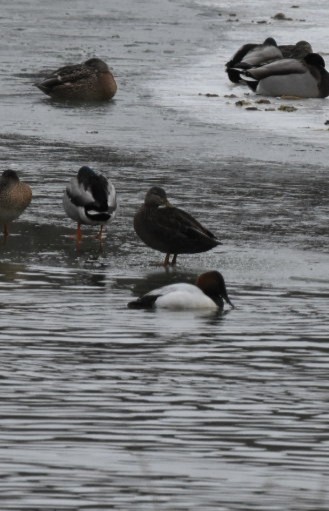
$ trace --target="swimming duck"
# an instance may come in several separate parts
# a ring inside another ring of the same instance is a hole
[[[263,66],[258,68],[253,68],[241,73],[248,86],[258,94],[266,96],[292,96],[304,98],[323,98],[329,96],[329,74],[325,68],[325,63],[323,57],[315,53],[310,53],[301,60],[293,59],[283,59]]]
[[[197,279],[196,285],[185,283],[179,283],[167,285],[151,291],[135,301],[129,302],[128,307],[133,309],[150,308],[162,308],[174,310],[195,309],[222,309],[224,305],[224,299],[233,309],[234,307],[228,296],[224,279],[221,273],[217,271],[210,271],[200,275]]]
[[[144,243],[155,250],[166,253],[166,255],[163,266],[176,265],[177,254],[189,254],[207,251],[221,244],[212,233],[186,212],[178,208],[172,206],[169,202],[165,191],[161,187],[154,186],[147,191],[144,203],[134,217],[134,230]],[[172,262],[170,264],[170,255],[173,254]]]
[[[115,94],[117,90],[117,85],[113,76],[105,62],[98,58],[92,58],[81,64],[75,65],[68,65],[58,69],[50,74],[46,79],[39,83],[35,84],[41,91],[55,99],[64,100],[89,101],[102,101],[111,99]]]
[[[20,180],[17,174],[14,170],[5,170],[0,178],[0,223],[3,224],[3,233],[6,238],[9,235],[8,224],[19,217],[31,202],[32,196],[32,192],[30,186]]]
[[[260,66],[266,63],[283,58],[282,52],[273,38],[269,37],[261,44],[248,43],[242,46],[234,55],[231,60],[226,63],[226,71],[230,80],[234,83],[239,83],[241,79],[239,70],[243,70]]]
[[[87,166],[83,166],[79,170],[77,175],[71,179],[64,192],[63,199],[63,206],[67,215],[78,223],[76,238],[79,242],[82,236],[81,229],[81,224],[90,225],[100,225],[100,230],[98,236],[101,240],[102,234],[103,226],[111,222],[115,217],[117,208],[116,193],[114,186],[109,180],[102,175],[95,172]]]

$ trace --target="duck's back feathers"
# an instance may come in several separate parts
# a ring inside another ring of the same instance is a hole
[[[85,166],[81,167],[77,175],[71,179],[64,193],[63,204],[65,210],[68,216],[79,223],[90,224],[105,224],[110,222],[115,216],[117,205],[115,188],[104,176],[93,171],[90,167]]]

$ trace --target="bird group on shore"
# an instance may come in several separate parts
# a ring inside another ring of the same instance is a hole
[[[136,234],[146,245],[155,250],[166,254],[163,266],[176,265],[178,254],[193,254],[207,251],[221,244],[212,233],[191,215],[183,210],[171,205],[163,188],[153,186],[147,191],[144,202],[134,216],[133,223]],[[77,222],[76,243],[80,244],[82,237],[81,225],[99,226],[100,230],[97,236],[101,241],[103,228],[115,218],[117,210],[116,189],[109,179],[87,166],[82,166],[75,177],[71,178],[63,193],[63,207],[68,217]],[[154,291],[150,296],[129,304],[129,308],[141,308],[192,309],[222,309],[225,301],[233,307],[228,297],[224,280],[220,272],[212,271],[199,276],[195,285],[184,283],[166,286]],[[0,221],[3,226],[4,237],[7,238],[9,231],[8,225],[20,216],[31,202],[32,192],[29,185],[19,180],[17,173],[12,170],[5,170],[0,179]],[[172,262],[169,255],[173,255]]]
[[[171,206],[167,199],[165,191],[159,187],[152,187],[146,194],[144,203],[134,218],[134,227],[137,234],[146,245],[167,254],[163,266],[175,265],[178,254],[198,253],[209,250],[220,244],[214,235],[189,214],[182,210]],[[67,216],[77,223],[76,242],[80,244],[82,237],[81,225],[100,226],[98,237],[102,241],[103,228],[115,218],[117,211],[117,201],[115,187],[106,177],[87,166],[82,166],[76,175],[71,178],[64,191],[63,198],[63,206]],[[34,83],[39,89],[54,100],[84,102],[108,101],[113,98],[117,90],[116,82],[106,63],[98,58],[92,58],[81,64],[64,66],[52,72],[40,82]],[[228,298],[224,280],[221,274],[213,271],[199,277],[195,285],[183,283],[175,285],[175,289],[165,286],[156,292],[156,299],[141,299],[137,307],[128,305],[132,308],[150,308],[152,301],[152,307],[162,307],[172,309],[222,309],[225,301],[233,306]],[[29,204],[32,197],[31,189],[28,184],[20,181],[15,171],[9,170],[4,172],[0,180],[0,221],[3,226],[4,237],[9,236],[8,224],[20,216]],[[167,296],[158,301],[159,294]],[[170,263],[170,254],[174,257]]]
[[[258,94],[269,96],[292,96],[306,98],[323,98],[329,96],[329,77],[322,55],[313,52],[311,45],[306,41],[300,41],[293,45],[279,45],[270,37],[260,44],[249,43],[242,46],[225,65],[228,78],[234,83],[246,84]],[[176,265],[178,255],[205,252],[221,244],[214,234],[187,212],[170,204],[164,189],[154,185],[146,193],[144,202],[134,216],[133,224],[136,234],[149,247],[166,255],[162,266]],[[63,206],[67,216],[77,223],[76,242],[80,244],[82,236],[81,225],[99,226],[98,238],[102,240],[103,228],[115,218],[117,211],[117,200],[115,187],[106,177],[87,166],[82,166],[76,175],[71,178],[64,191]],[[35,84],[41,91],[55,100],[86,102],[109,101],[115,96],[117,89],[116,81],[107,64],[95,56],[80,64],[67,65],[54,71]],[[222,309],[225,301],[233,307],[227,293],[223,276],[218,271],[209,271],[199,276],[195,285],[185,283],[163,286],[128,304],[131,309],[147,308],[192,309]],[[3,226],[4,239],[8,237],[10,223],[18,218],[31,202],[32,192],[29,185],[21,181],[14,170],[5,170],[0,178],[0,222]]]
[[[329,74],[325,67],[325,61],[319,53],[314,53],[311,44],[306,41],[299,41],[294,45],[277,45],[276,40],[269,36],[262,44],[248,43],[240,48],[226,64],[226,72],[231,82],[248,85],[257,94],[267,96],[286,96],[302,98],[326,98],[329,94]]]

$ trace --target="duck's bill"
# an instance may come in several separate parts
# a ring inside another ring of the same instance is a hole
[[[226,302],[233,308],[235,308],[235,307],[231,301],[230,300],[227,294],[223,297]]]

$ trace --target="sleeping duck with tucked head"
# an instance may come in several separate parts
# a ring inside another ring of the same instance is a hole
[[[283,59],[263,66],[258,68],[253,68],[241,73],[241,75],[250,88],[260,95],[277,97],[280,96],[291,96],[303,98],[326,98],[329,94],[329,74],[325,67],[325,62],[322,56],[316,53],[310,53],[301,60],[293,59]]]
[[[77,231],[76,236],[77,242],[81,241],[82,236],[81,227],[82,224],[89,225],[97,225],[101,227],[97,237],[101,240],[102,236],[103,226],[107,225],[115,218],[117,210],[116,190],[114,186],[106,177],[87,166],[83,166],[79,170],[77,175],[71,178],[64,191],[63,198],[63,205],[66,215],[77,222]]]
[[[61,100],[89,102],[110,100],[116,93],[117,89],[117,85],[113,75],[104,61],[98,58],[91,58],[81,64],[69,65],[59,68],[53,72],[41,82],[35,84],[41,91],[54,99]]]

